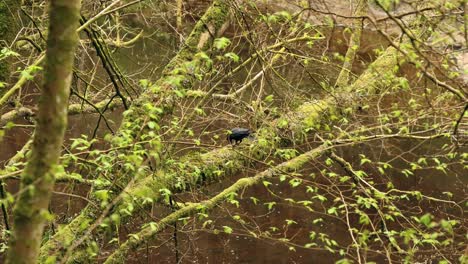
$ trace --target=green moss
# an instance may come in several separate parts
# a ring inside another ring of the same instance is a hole
[[[303,104],[298,110],[298,114],[299,113],[306,117],[301,120],[300,119],[301,124],[299,127],[303,130],[314,128],[316,122],[320,120],[320,116],[324,114],[324,112],[328,111],[330,104],[325,100],[320,100],[322,101],[307,103]]]
[[[42,245],[38,263],[43,263],[50,257],[57,253],[57,251],[62,251],[66,249],[73,241],[88,228],[90,223],[93,222],[93,218],[88,215],[89,211],[85,210],[81,212],[81,214],[74,218],[72,222],[60,228],[56,234],[44,244]]]
[[[10,45],[14,38],[17,28],[14,15],[15,15],[20,5],[20,1],[12,0],[4,0],[0,2],[0,34],[1,38],[0,45],[0,51],[6,45]],[[8,82],[10,74],[10,62],[9,58],[4,60],[0,60],[0,82]],[[7,89],[0,89],[0,96],[2,96]]]
[[[362,75],[350,86],[346,90],[347,92],[352,93],[374,94],[374,93],[378,92],[381,81],[381,76],[384,74],[390,74],[394,72],[394,68],[403,57],[395,48],[389,47],[378,59],[374,61]]]

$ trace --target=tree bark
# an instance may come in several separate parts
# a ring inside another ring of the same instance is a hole
[[[8,47],[14,39],[17,27],[17,23],[15,21],[15,16],[20,6],[20,1],[14,0],[2,0],[0,3],[0,49],[1,51],[4,47]],[[8,83],[10,76],[10,58],[5,58],[2,60],[0,60],[0,83]],[[6,86],[2,88],[0,85],[0,98],[6,90]]]
[[[67,113],[69,92],[75,48],[78,42],[76,31],[78,24],[80,5],[80,0],[52,0],[50,6],[50,21],[47,45],[44,82],[40,97],[36,130],[34,136],[32,150],[22,177],[19,197],[13,210],[14,222],[13,230],[7,254],[7,263],[35,263],[38,255],[45,222],[51,217],[47,211],[52,190],[55,182],[54,176],[61,150],[61,146],[67,122]]]

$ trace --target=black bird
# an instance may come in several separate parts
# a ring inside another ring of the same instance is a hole
[[[248,129],[244,128],[233,128],[232,130],[231,128],[231,133],[227,135],[227,140],[232,144],[234,140],[236,146],[237,145],[242,142],[243,139],[250,136],[252,132]]]

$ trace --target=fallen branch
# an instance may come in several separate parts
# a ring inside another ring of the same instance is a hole
[[[187,205],[163,218],[163,219],[156,223],[145,224],[143,228],[137,233],[129,236],[129,239],[119,246],[119,248],[110,256],[106,259],[105,264],[110,264],[125,263],[126,255],[132,250],[151,239],[158,233],[179,220],[179,219],[187,216],[191,216],[202,210],[205,212],[212,209],[223,201],[232,194],[259,183],[266,179],[274,177],[280,174],[291,173],[296,171],[310,161],[323,153],[330,148],[325,144],[298,156],[290,160],[257,174],[253,177],[242,178],[212,198],[208,200]]]

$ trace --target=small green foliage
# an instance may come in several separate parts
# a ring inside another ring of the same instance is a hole
[[[140,80],[139,81],[139,85],[144,89],[145,89],[150,86],[152,85],[150,81],[146,79],[142,79]]]
[[[282,129],[287,128],[289,123],[288,120],[287,120],[283,118],[279,120],[277,126]]]
[[[232,52],[229,52],[223,55],[225,56],[223,57],[227,58],[236,63],[239,62],[240,58],[238,55]]]
[[[110,196],[110,191],[108,190],[98,190],[94,192],[94,196],[99,200],[101,201],[101,207],[105,207],[108,203]]]
[[[263,203],[267,206],[268,210],[272,210],[276,204],[276,202],[266,202],[268,203]]]
[[[98,248],[97,242],[93,241],[89,243],[86,249],[87,254],[91,257],[95,257],[99,251],[99,246]]]
[[[298,178],[294,178],[290,180],[289,183],[293,188],[298,187],[300,184],[301,186],[302,181],[303,180]]]
[[[275,155],[283,159],[288,160],[289,160],[297,156],[298,152],[296,149],[277,149],[275,153]]]
[[[259,199],[255,197],[250,197],[251,200],[256,206],[259,201]]]
[[[355,263],[351,260],[346,258],[342,259],[341,259],[335,262],[335,264],[350,264]],[[366,262],[369,263],[371,262]]]
[[[22,77],[28,79],[26,80],[31,80],[33,79],[35,74],[43,69],[39,66],[30,65],[32,66],[28,66],[25,70],[21,71],[21,75]]]
[[[337,208],[335,207],[330,207],[329,209],[328,207],[327,213],[333,215],[338,215],[337,210]]]
[[[54,256],[48,256],[45,262],[45,264],[52,264],[56,263],[56,258],[58,257]]]
[[[228,38],[224,37],[220,37],[222,38],[216,38],[213,45],[215,49],[219,50],[223,50],[227,48],[231,43],[231,42]]]
[[[72,142],[71,146],[69,147],[72,149],[76,149],[82,151],[90,148],[92,144],[96,142],[98,140],[96,139],[88,140],[88,139],[87,135],[81,135],[81,137],[79,138],[71,138]]]
[[[138,234],[130,234],[127,236],[131,239],[138,240],[140,240],[140,238]]]
[[[279,18],[283,19],[287,21],[290,21],[292,18],[291,14],[289,12],[282,10],[284,11],[281,11],[277,12],[273,15]]]
[[[269,187],[267,186],[272,185],[272,183],[268,181],[263,181],[263,185],[266,187]]]
[[[427,227],[429,227],[430,224],[433,218],[433,216],[429,213],[428,213],[424,214],[424,215],[420,217],[418,221],[423,224]]]
[[[359,154],[359,155],[361,159],[360,164],[361,166],[367,163],[371,163],[371,160],[367,158],[366,157],[365,155],[361,154]]]
[[[172,193],[169,189],[165,188],[161,188],[163,189],[159,189],[159,191],[161,195],[162,196],[165,203],[168,204],[170,203],[170,201]]]
[[[232,234],[233,230],[231,227],[227,226],[223,226],[223,232],[227,233],[228,234]]]
[[[21,55],[7,47],[2,47],[2,49],[0,51],[0,61],[12,56],[17,57]],[[37,67],[36,65],[35,67]]]
[[[9,123],[8,121],[4,127],[5,130],[8,130],[13,128],[17,125],[13,122],[9,121]]]
[[[262,100],[267,103],[271,103],[273,101],[274,97],[274,94],[273,96],[272,94],[267,96]]]

